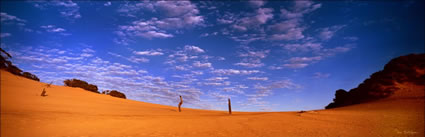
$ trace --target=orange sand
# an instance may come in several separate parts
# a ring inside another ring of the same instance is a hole
[[[307,111],[303,113],[291,112],[233,112],[232,116],[225,111],[212,111],[183,108],[181,113],[177,112],[177,107],[154,104],[117,98],[85,91],[79,88],[73,88],[53,85],[47,89],[47,97],[40,96],[42,90],[46,84],[15,76],[2,70],[1,75],[1,137],[17,137],[22,136],[26,137],[71,136],[97,137],[110,136],[148,136],[173,136],[196,137],[222,137],[236,136],[240,137],[261,136],[274,136],[278,137],[287,136],[364,136],[424,136],[424,91],[423,87],[404,86],[403,91],[396,92],[410,93],[374,102],[335,109]]]

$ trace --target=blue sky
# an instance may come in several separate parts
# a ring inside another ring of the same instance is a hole
[[[371,74],[382,69],[390,59],[412,53],[424,53],[424,3],[420,1],[392,1],[388,2],[368,1],[246,1],[242,2],[206,1],[75,1],[32,2],[24,1],[17,2],[1,1],[1,47],[13,55],[12,61],[23,70],[37,75],[42,81],[62,85],[64,79],[77,78],[96,85],[102,90],[118,90],[126,94],[129,99],[168,105],[177,105],[179,94],[185,99],[184,107],[221,110],[227,110],[227,97],[232,99],[232,108],[236,111],[287,111],[321,109],[333,100],[335,90],[354,88]]]

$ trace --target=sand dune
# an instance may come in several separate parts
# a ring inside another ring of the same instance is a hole
[[[100,94],[89,92],[79,88],[73,88],[53,85],[47,89],[48,97],[41,97],[40,94],[46,83],[39,82],[16,76],[2,70],[1,75],[1,136],[19,137],[74,136],[151,136],[220,137],[236,136],[240,137],[261,136],[389,136],[424,136],[424,87],[414,87],[407,85],[403,85],[402,91],[398,91],[394,97],[369,103],[328,110],[315,110],[302,113],[294,112],[235,112],[231,115],[224,111],[214,111],[183,108],[182,112],[178,112],[177,107],[161,105],[122,99]]]

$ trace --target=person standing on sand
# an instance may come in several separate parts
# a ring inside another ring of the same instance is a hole
[[[181,106],[183,103],[182,96],[180,96],[180,102],[178,106],[179,112],[181,112]]]
[[[41,94],[42,97],[47,96],[46,93],[45,88],[43,88],[43,90]]]

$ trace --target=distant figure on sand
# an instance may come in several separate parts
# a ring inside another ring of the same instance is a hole
[[[183,103],[182,96],[180,96],[180,102],[178,106],[179,112],[181,112],[181,106]]]
[[[44,96],[42,97],[47,96],[45,89],[44,87],[43,90],[41,94],[41,96]]]
[[[231,106],[231,102],[229,97],[228,100],[228,102],[229,114],[232,114]]]
[[[50,87],[53,82],[48,83],[50,84],[46,84],[46,87],[49,88],[50,88]]]

